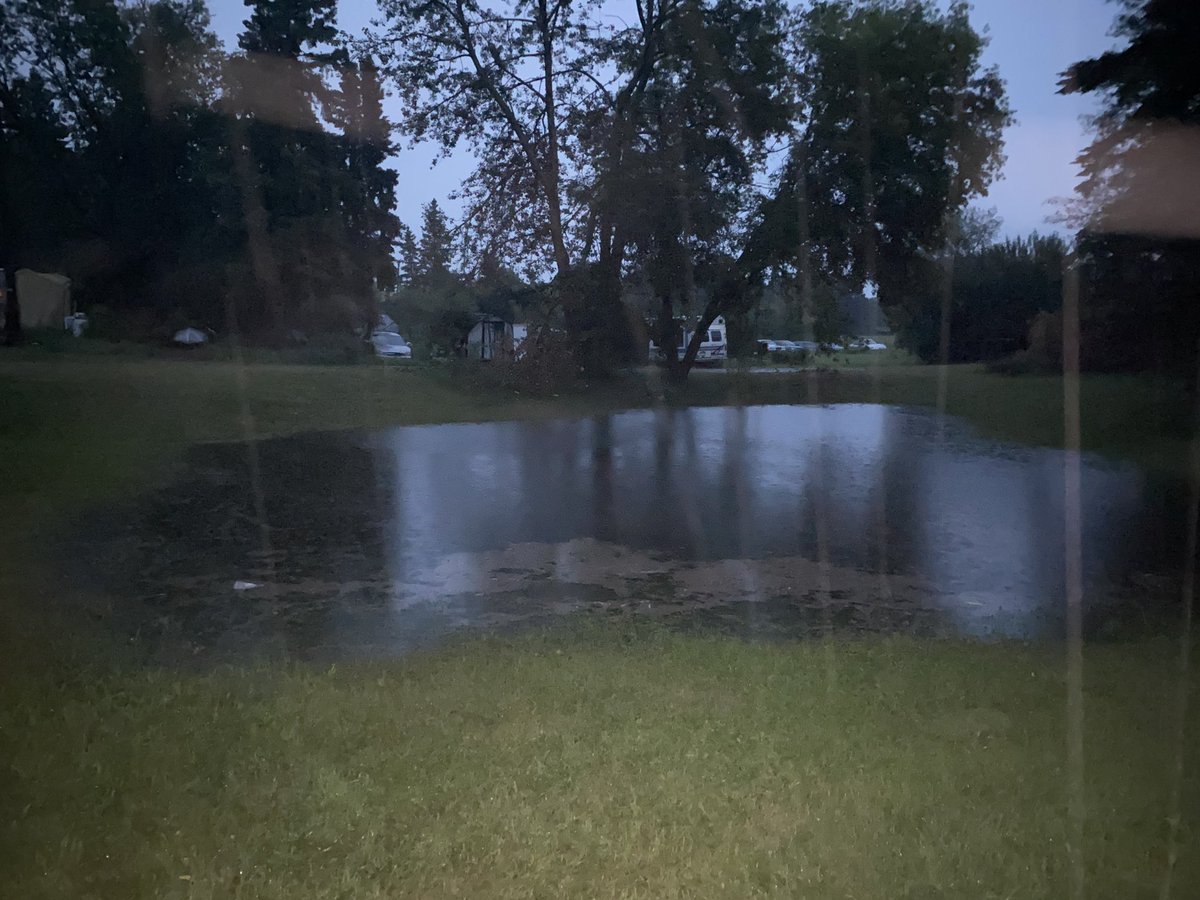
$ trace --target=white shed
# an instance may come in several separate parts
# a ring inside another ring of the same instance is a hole
[[[509,323],[497,317],[481,316],[468,334],[466,344],[466,357],[488,361],[499,358],[513,358],[516,349],[528,335],[528,325]]]

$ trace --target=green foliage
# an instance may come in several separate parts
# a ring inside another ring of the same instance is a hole
[[[746,272],[739,259],[745,235],[743,223],[754,197],[753,181],[763,170],[767,142],[789,133],[795,111],[788,88],[790,78],[784,6],[773,2],[741,4],[723,2],[687,5],[664,31],[663,58],[647,79],[643,103],[631,111],[633,130],[637,135],[610,189],[623,199],[614,214],[628,243],[627,257],[651,286],[657,299],[656,320],[666,329],[680,315],[698,315],[698,336],[716,315],[737,315],[752,303],[755,272]],[[667,353],[666,364],[670,371],[686,370],[690,363]],[[664,331],[658,335],[659,346],[675,346]],[[694,355],[699,336],[688,350]]]
[[[762,299],[756,304],[754,321],[755,333],[754,338],[835,342],[847,333],[847,324],[841,310],[838,290],[823,281],[814,286],[807,308],[799,295],[799,288],[794,279],[782,278],[773,281],[764,288]]]
[[[897,304],[920,273],[919,259],[942,250],[947,223],[970,198],[983,193],[1000,165],[1000,133],[1010,118],[998,75],[980,64],[984,40],[971,26],[963,3],[942,12],[933,2],[821,2],[794,18],[776,1],[678,0],[638,4],[638,22],[615,26],[589,4],[550,4],[537,0],[460,4],[445,0],[385,0],[386,21],[371,45],[389,60],[385,70],[412,103],[404,125],[413,137],[472,147],[480,164],[463,188],[470,242],[503,250],[504,262],[535,278],[554,268],[556,296],[585,368],[616,359],[634,338],[620,301],[622,278],[632,274],[655,293],[653,318],[667,326],[680,314],[745,320],[767,267],[790,269],[807,297],[808,283],[878,283],[885,301]],[[791,135],[797,151],[782,175],[777,193],[755,216],[756,183],[769,173],[768,143]],[[795,259],[802,245],[813,266]]]
[[[1064,75],[1063,87],[1069,91],[1092,92],[1102,91],[1105,95],[1105,117],[1200,121],[1200,110],[1194,102],[1200,94],[1200,74],[1194,66],[1179,64],[1191,57],[1200,28],[1200,9],[1188,0],[1122,0],[1123,9],[1113,33],[1129,41],[1123,48],[1109,51],[1096,58],[1075,63]]]
[[[0,52],[0,169],[5,175],[0,195],[0,257],[9,266],[27,265],[71,274],[81,299],[135,306],[198,307],[218,296],[219,270],[199,271],[203,255],[219,254],[224,244],[214,213],[212,183],[219,155],[209,150],[224,130],[210,109],[219,81],[220,56],[200,0],[162,0],[134,7],[105,2],[22,0],[6,7],[0,22],[0,42],[9,52]]]
[[[1053,375],[1062,373],[1062,309],[1052,312],[1044,311],[1035,315],[1028,328],[1028,346],[1012,355],[989,361],[988,370],[999,374],[1016,375],[1032,374]]]
[[[416,279],[419,265],[416,238],[411,228],[404,223],[400,223],[398,227],[397,240],[398,264],[397,281],[399,285],[407,286],[413,284]]]
[[[954,260],[950,314],[949,362],[988,360],[1021,351],[1027,348],[1030,325],[1039,313],[1059,310],[1062,302],[1062,268],[1066,248],[1061,238],[1033,235],[957,254]],[[901,344],[927,361],[938,361],[943,298],[942,271],[932,270],[932,280],[893,314]]]
[[[948,10],[923,2],[820,2],[801,14],[796,35],[801,99],[809,112],[773,195],[763,205],[752,251],[761,264],[808,268],[812,280],[848,281],[856,290],[875,282],[884,306],[901,305],[924,276],[922,260],[940,255],[950,235],[947,226],[971,198],[984,193],[1001,166],[1002,129],[1012,120],[998,73],[980,63],[986,40],[970,24],[965,4],[952,4]]]
[[[453,253],[451,232],[448,220],[435,198],[422,207],[422,221],[420,242],[416,245],[415,263],[413,264],[411,278],[415,284],[435,284],[443,282],[452,277],[451,261]]]
[[[1156,371],[1195,377],[1198,346],[1200,342],[1200,307],[1197,303],[1197,287],[1200,283],[1200,240],[1169,239],[1143,235],[1084,232],[1080,237],[1078,252],[1081,262],[1081,366],[1097,371]]]
[[[333,0],[254,3],[240,45],[244,52],[229,58],[221,51],[202,0],[155,0],[137,4],[108,0],[14,0],[0,16],[0,190],[0,258],[5,264],[62,272],[72,277],[77,298],[85,307],[98,302],[123,313],[144,310],[162,326],[175,320],[279,340],[295,327],[311,334],[344,330],[372,315],[374,284],[393,283],[395,175],[382,166],[392,150],[381,108],[382,89],[370,59],[354,61],[334,44]],[[341,66],[335,88],[327,66],[335,61]]]
[[[745,4],[683,0],[641,4],[639,23],[617,26],[592,5],[515,0],[491,5],[459,4],[443,0],[389,0],[382,5],[388,21],[373,45],[389,58],[388,73],[413,104],[405,126],[414,137],[472,147],[480,164],[463,187],[470,242],[500,253],[502,262],[532,280],[555,272],[554,295],[584,367],[609,367],[637,343],[620,301],[622,276],[633,266],[660,288],[663,308],[693,303],[704,269],[719,270],[732,252],[754,169],[760,165],[764,139],[787,128],[787,61],[783,51],[782,5],[772,2]],[[705,284],[712,295],[738,302],[746,293]]]
[[[1101,97],[1102,111],[1094,120],[1095,138],[1080,158],[1083,174],[1077,203],[1068,212],[1069,221],[1080,229],[1078,238],[1081,272],[1081,362],[1087,367],[1111,370],[1158,370],[1193,375],[1200,332],[1200,308],[1194,298],[1200,275],[1200,235],[1195,226],[1194,193],[1187,188],[1196,178],[1194,129],[1200,122],[1200,73],[1194,63],[1196,45],[1200,38],[1200,6],[1190,0],[1126,0],[1114,31],[1126,45],[1072,66],[1063,76],[1063,91],[1093,93]]]
[[[237,41],[244,51],[298,59],[306,49],[331,43],[336,35],[335,23],[336,0],[245,0],[245,4],[253,9],[250,16],[244,23],[245,29]]]
[[[435,357],[452,355],[476,321],[478,310],[475,296],[469,288],[453,279],[434,284],[420,284],[404,287],[387,295],[382,304],[383,308],[399,325],[401,332],[412,344],[416,353]]]
[[[545,399],[554,398],[579,389],[581,372],[577,359],[577,348],[565,332],[544,327],[533,329],[521,346],[521,357],[496,359],[485,365],[466,363],[458,374],[464,376],[473,389],[481,388],[490,393],[502,392],[515,396]]]

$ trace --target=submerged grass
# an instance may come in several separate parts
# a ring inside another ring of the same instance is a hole
[[[768,645],[642,630],[632,633],[595,627],[578,634],[471,640],[390,665],[227,671],[192,676],[159,672],[27,678],[0,711],[0,758],[5,759],[7,788],[0,796],[0,875],[10,896],[300,897],[1060,897],[1068,880],[1063,662],[1051,647],[900,640]],[[1200,732],[1190,723],[1181,810],[1168,809],[1175,678],[1172,645],[1152,642],[1088,648],[1086,658],[1086,897],[1156,897],[1167,860],[1167,821],[1182,812],[1174,897],[1200,895]]]

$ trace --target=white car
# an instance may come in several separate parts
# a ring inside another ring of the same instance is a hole
[[[412,348],[399,333],[376,331],[371,335],[371,342],[378,358],[404,359],[412,359]]]
[[[889,349],[886,344],[868,339],[864,338],[853,341],[850,345],[851,349],[872,351]]]

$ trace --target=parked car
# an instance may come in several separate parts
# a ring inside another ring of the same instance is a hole
[[[778,341],[767,339],[760,339],[756,341],[758,355],[764,355],[770,353],[780,352],[781,348]]]
[[[812,341],[795,341],[791,343],[799,350],[810,352],[815,352],[820,349],[820,345],[816,342]]]
[[[842,344],[835,342],[824,342],[820,344],[820,349],[824,352],[841,352],[844,348]]]
[[[853,341],[849,344],[850,349],[855,350],[873,351],[878,350],[884,350],[888,349],[887,345],[867,338],[860,338]]]
[[[204,330],[192,327],[187,327],[177,331],[173,334],[172,341],[176,346],[191,347],[197,347],[205,344],[209,342],[209,334]]]
[[[375,354],[378,358],[405,359],[412,359],[412,348],[400,334],[393,332],[375,331],[372,335],[370,340],[374,348]]]

